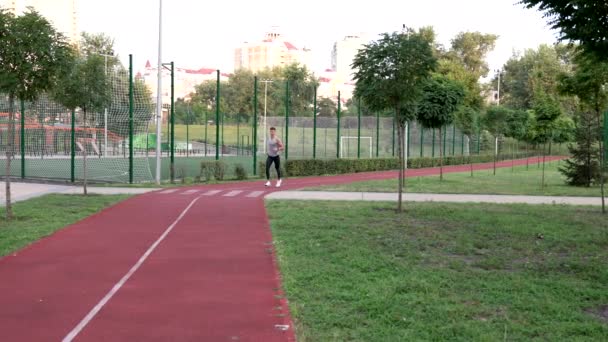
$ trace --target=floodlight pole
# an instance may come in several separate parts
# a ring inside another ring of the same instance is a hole
[[[158,49],[157,81],[157,86],[156,131],[156,177],[156,184],[160,184],[161,180],[161,133],[162,111],[162,40],[162,0],[159,0],[159,26]]]

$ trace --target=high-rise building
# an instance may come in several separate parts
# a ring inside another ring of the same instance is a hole
[[[355,57],[359,50],[363,48],[369,41],[362,35],[350,35],[344,37],[342,40],[335,42],[332,50],[331,61],[331,68],[336,72],[336,76],[346,82],[352,80],[353,75],[353,70],[351,66]]]
[[[77,0],[0,0],[0,7],[9,11],[17,15],[25,11],[28,7],[32,7],[51,22],[57,30],[65,35],[71,43],[75,43],[79,40]]]
[[[258,42],[245,42],[239,47],[235,49],[235,70],[242,69],[247,69],[256,72],[268,68],[284,66],[295,63],[303,64],[310,69],[311,55],[311,50],[306,48],[299,48],[290,42],[275,28],[266,34],[263,40]]]

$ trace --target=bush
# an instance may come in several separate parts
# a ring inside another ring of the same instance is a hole
[[[212,177],[216,180],[220,181],[224,179],[226,170],[226,164],[222,161],[201,161],[201,168],[200,179],[206,182],[210,181]]]
[[[286,169],[282,171],[285,176],[314,176],[330,174],[338,174],[379,171],[396,170],[400,167],[398,158],[375,158],[373,159],[320,159],[292,160],[282,163],[282,168],[284,164]],[[453,165],[461,165],[471,163],[481,163],[492,162],[495,157],[491,154],[482,154],[484,155],[461,156],[444,156],[444,166]],[[414,169],[434,167],[439,167],[439,158],[423,157],[408,158],[408,168]],[[258,166],[260,177],[265,177],[265,162],[260,161]],[[515,158],[524,158],[529,156],[536,155],[532,152],[528,153],[521,153],[515,154]],[[498,155],[498,160],[504,160],[511,159],[514,155],[503,155]]]
[[[248,178],[247,176],[247,172],[243,165],[241,164],[236,164],[235,167],[234,171],[235,177],[238,180],[244,180]]]

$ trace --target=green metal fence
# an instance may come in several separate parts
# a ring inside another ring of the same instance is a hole
[[[283,99],[272,99],[274,105],[266,108],[266,99],[261,98],[260,79],[251,81],[249,103],[233,113],[218,105],[207,108],[203,121],[196,124],[177,124],[174,119],[178,114],[172,105],[165,105],[167,115],[162,123],[161,152],[161,179],[192,177],[200,176],[200,162],[207,160],[223,160],[228,166],[228,178],[232,175],[236,166],[243,166],[250,175],[255,174],[257,161],[265,159],[268,128],[275,127],[286,148],[283,155],[284,159],[379,158],[396,156],[396,137],[393,117],[389,114],[374,113],[361,108],[360,102],[357,110],[347,108],[341,97],[328,112],[321,114],[315,89],[292,85],[286,81],[276,81],[273,86],[282,88]],[[104,182],[152,182],[156,173],[155,157],[157,136],[152,95],[141,82],[133,79],[132,69],[116,67],[108,71],[114,95],[111,104],[101,112],[89,113],[86,123],[80,110],[71,111],[58,105],[44,95],[34,103],[23,103],[17,111],[14,129],[10,132],[6,114],[0,114],[0,173],[4,175],[9,134],[13,137],[11,177],[56,179],[74,182],[82,179],[84,153],[88,155],[87,172],[89,180]],[[444,128],[440,138],[438,130],[425,129],[415,122],[410,122],[407,131],[407,152],[410,157],[438,157],[440,143],[445,156],[474,154],[493,151],[493,138],[486,133],[467,136],[451,125]],[[223,93],[218,70],[215,103],[228,103],[239,100],[236,93]],[[0,113],[8,113],[8,104],[5,98],[0,98]],[[499,150],[506,152],[513,143],[503,139]]]

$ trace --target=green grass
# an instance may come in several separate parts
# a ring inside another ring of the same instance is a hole
[[[536,165],[531,164],[528,171],[525,166],[517,167],[512,172],[511,168],[499,168],[495,177],[492,169],[475,171],[472,179],[469,172],[457,173],[444,173],[444,180],[440,183],[438,175],[408,178],[406,184],[407,192],[422,193],[442,193],[485,194],[518,195],[576,196],[600,196],[600,190],[598,186],[588,188],[584,187],[575,187],[566,185],[564,176],[558,171],[558,162],[546,163],[545,178],[545,187],[541,189],[541,169]],[[371,192],[396,192],[398,188],[398,182],[396,178],[389,180],[369,181],[338,185],[333,185],[311,188],[306,190],[358,191]]]
[[[0,257],[18,250],[64,227],[87,217],[129,197],[129,195],[113,195],[109,196],[93,195],[86,196],[78,195],[60,195],[54,194],[32,199],[14,204],[15,219],[7,222],[3,213],[0,219]]]
[[[599,311],[608,310],[608,228],[606,219],[597,208],[583,207],[474,204],[407,203],[407,214],[396,215],[393,203],[268,201],[267,206],[285,289],[296,324],[299,341],[485,341],[604,341],[608,333],[608,317],[600,318]]]

